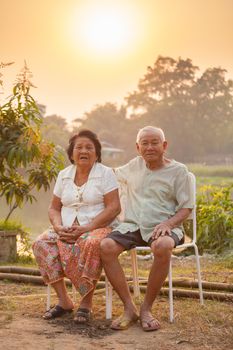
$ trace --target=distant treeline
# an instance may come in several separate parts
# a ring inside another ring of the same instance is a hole
[[[69,135],[81,128],[89,128],[97,133],[102,141],[108,142],[125,151],[120,157],[120,162],[124,162],[135,155],[135,139],[138,129],[146,125],[155,125],[163,128],[169,143],[168,156],[173,157],[180,161],[192,163],[203,162],[210,164],[233,164],[233,81],[226,78],[226,70],[219,68],[208,68],[201,74],[198,67],[193,65],[192,60],[180,58],[176,60],[172,58],[159,56],[152,67],[148,67],[144,76],[139,81],[137,89],[125,97],[125,104],[120,106],[110,103],[95,106],[91,111],[74,120],[72,130],[68,129],[65,118],[55,116],[48,116],[44,118],[43,133],[45,137],[66,148]]]

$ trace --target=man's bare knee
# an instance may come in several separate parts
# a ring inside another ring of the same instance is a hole
[[[152,242],[151,249],[155,256],[160,257],[167,256],[171,255],[172,251],[172,250],[174,247],[174,241],[171,237],[167,236],[162,236],[164,237],[159,237],[156,241]]]
[[[116,257],[125,249],[111,238],[106,238],[101,241],[100,246],[101,256],[102,260],[106,260],[104,259],[115,256]]]

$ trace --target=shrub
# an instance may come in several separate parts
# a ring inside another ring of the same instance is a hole
[[[207,185],[200,188],[200,193],[197,199],[197,242],[201,252],[220,253],[233,247],[233,206],[232,195],[233,185],[221,188],[216,186]]]
[[[33,98],[30,94],[30,88],[33,86],[29,79],[31,74],[26,64],[18,79],[18,81],[13,89],[13,95],[7,99],[6,103],[0,108],[0,197],[4,197],[9,207],[9,211],[6,217],[5,221],[7,221],[15,209],[24,205],[27,201],[31,203],[37,199],[32,193],[35,188],[39,191],[41,189],[48,190],[52,181],[55,180],[59,171],[63,166],[63,157],[60,151],[52,143],[46,142],[42,139],[40,127],[42,122],[42,117],[38,106]]]
[[[17,238],[17,259],[19,259],[19,257],[23,258],[28,261],[28,262],[32,260],[32,255],[30,237],[28,230],[24,227],[23,227],[21,223],[12,220],[8,221],[0,220],[0,231],[14,231],[18,233]]]

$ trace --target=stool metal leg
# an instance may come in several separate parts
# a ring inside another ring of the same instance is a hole
[[[51,304],[51,287],[49,283],[47,286],[47,297],[46,310],[47,312],[50,308]]]

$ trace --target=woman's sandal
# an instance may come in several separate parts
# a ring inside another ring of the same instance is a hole
[[[86,308],[78,308],[78,309],[74,318],[74,322],[78,324],[86,324],[90,322],[92,318],[92,314],[91,310],[90,310]],[[83,320],[80,320],[80,318],[83,318]]]
[[[55,305],[55,306],[51,308],[47,311],[45,313],[43,316],[44,319],[47,320],[48,320],[60,317],[64,315],[65,314],[70,313],[74,310],[72,309],[65,309],[63,308],[59,305]]]

